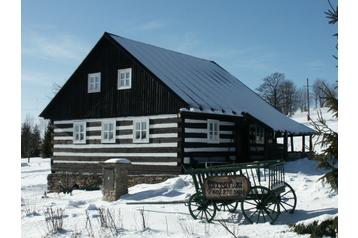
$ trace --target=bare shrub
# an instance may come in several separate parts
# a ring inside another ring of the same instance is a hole
[[[193,224],[194,223],[188,223],[182,220],[178,220],[178,222],[182,231],[186,236],[187,237],[193,237],[191,236],[195,235],[195,228]]]
[[[88,211],[86,209],[86,224],[85,228],[87,232],[89,237],[94,238],[93,226],[92,225],[91,219],[90,219]]]
[[[221,226],[225,228],[225,230],[229,232],[234,238],[239,238],[238,231],[238,225],[234,225],[232,229],[230,229],[225,221],[221,220],[218,221]]]
[[[166,232],[167,236],[169,236],[169,232],[168,225],[167,216],[165,216],[166,226]]]
[[[36,202],[32,203],[31,204],[29,200],[23,200],[22,198],[22,205],[21,203],[22,209],[22,213],[26,216],[39,216],[40,214],[38,208],[37,210],[37,206]]]
[[[120,217],[120,208],[118,211],[118,219],[117,223],[115,219],[114,220],[115,214],[115,212],[107,208],[108,209],[102,208],[98,208],[99,216],[99,221],[101,228],[104,228],[109,230],[113,236],[118,236],[122,227],[122,225]]]
[[[75,229],[72,233],[70,237],[73,238],[80,238],[82,234],[81,231],[79,231]]]
[[[147,229],[148,228],[146,222],[146,218],[144,214],[144,207],[141,209],[139,209],[140,214],[142,219],[141,218],[142,222],[142,229],[143,231]]]
[[[50,207],[44,212],[48,233],[55,234],[59,232],[63,232],[63,222],[64,214],[63,216],[64,210],[65,209],[59,208],[53,209],[55,208]]]

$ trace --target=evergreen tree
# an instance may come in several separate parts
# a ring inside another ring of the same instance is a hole
[[[52,156],[53,150],[53,124],[50,122],[49,122],[46,129],[43,142],[42,144],[41,151],[42,158],[47,158]]]
[[[32,135],[31,126],[30,122],[27,119],[26,121],[22,123],[21,130],[21,157],[24,158],[28,158],[28,161],[30,157],[32,152],[31,145],[31,139]]]
[[[319,162],[319,167],[322,167],[328,169],[328,171],[321,179],[329,183],[334,190],[338,192],[338,133],[332,130],[327,124],[320,112],[318,121],[312,123],[319,135],[322,139],[320,142],[321,146],[325,147],[322,154],[316,155],[315,157]],[[323,83],[321,89],[324,95],[323,99],[325,104],[329,107],[329,110],[334,118],[338,119],[338,95],[334,92],[337,87],[333,90]],[[331,9],[325,12],[326,16],[329,20],[329,24],[334,24],[338,23],[338,7],[334,8],[328,0],[330,5]],[[337,56],[332,56],[336,59],[338,59]],[[338,37],[338,34],[333,35]],[[335,48],[338,48],[337,44]]]
[[[38,125],[35,125],[32,130],[31,139],[31,147],[32,145],[31,157],[38,157],[40,156],[41,140],[40,132],[38,128]]]
[[[315,159],[319,161],[319,167],[328,169],[328,171],[321,179],[329,183],[334,190],[338,191],[338,133],[332,130],[327,124],[325,120],[322,116],[321,111],[318,116],[318,121],[311,123],[314,127],[321,139],[319,143],[323,147],[325,148],[321,154],[315,155]],[[325,104],[329,107],[329,110],[334,118],[338,119],[338,99],[336,94],[324,84],[324,88],[321,89],[324,95],[324,100]]]

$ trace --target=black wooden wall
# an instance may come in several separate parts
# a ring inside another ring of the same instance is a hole
[[[172,113],[178,113],[179,109],[188,105],[181,99],[154,75],[124,49],[104,34],[104,35],[54,98],[39,116],[54,120],[82,119],[89,118],[103,118],[123,116],[131,116],[150,115]],[[132,68],[132,88],[125,90],[117,90],[117,70],[123,68]],[[101,72],[101,92],[97,93],[88,93],[87,89],[88,73]]]

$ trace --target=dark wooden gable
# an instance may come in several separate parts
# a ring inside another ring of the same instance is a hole
[[[114,117],[150,115],[172,113],[178,113],[179,109],[188,105],[128,52],[105,33],[85,59],[57,94],[40,115],[42,117],[53,120],[60,120]],[[132,88],[124,90],[117,90],[117,70],[123,68],[132,68]],[[101,91],[98,93],[87,93],[88,73],[101,72]]]

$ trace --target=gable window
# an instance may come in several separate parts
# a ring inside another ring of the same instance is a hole
[[[86,122],[74,122],[73,127],[73,143],[81,144],[85,144],[86,142]]]
[[[250,136],[251,144],[264,144],[265,138],[264,128],[262,126],[256,125],[250,125]]]
[[[101,139],[101,142],[104,143],[115,143],[116,139],[116,122],[115,120],[111,120],[109,121],[102,121]]]
[[[149,119],[137,119],[133,121],[133,142],[136,143],[149,143]]]
[[[130,89],[131,87],[132,69],[130,68],[125,68],[127,69],[122,69],[118,70],[118,90],[125,89]]]
[[[215,120],[210,120],[210,118],[207,122],[207,139],[208,143],[219,143],[220,141],[220,134],[219,121]]]
[[[88,93],[91,93],[100,92],[101,84],[101,73],[99,72],[97,73],[92,73],[88,74]]]

